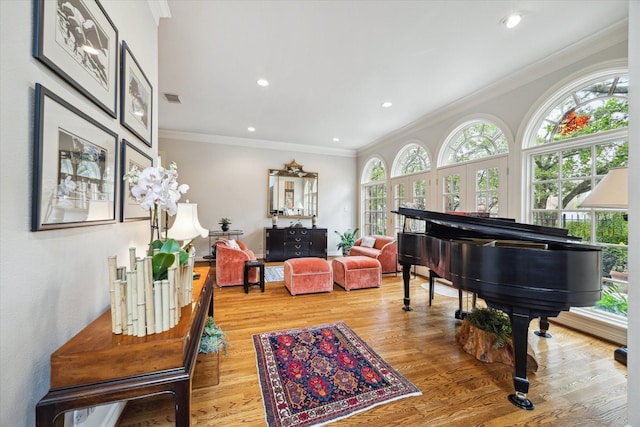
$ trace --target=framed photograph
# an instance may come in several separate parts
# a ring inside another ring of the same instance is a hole
[[[121,179],[121,189],[120,194],[121,196],[120,221],[150,220],[150,212],[142,209],[136,199],[131,195],[130,188],[131,184],[123,179]],[[121,175],[123,176],[134,167],[141,171],[153,165],[152,158],[145,154],[139,149],[129,142],[123,139],[121,145]]]
[[[151,148],[152,145],[152,113],[153,91],[152,86],[125,42],[123,40],[121,52],[121,115],[120,119],[123,126],[133,133]]]
[[[33,55],[111,116],[115,118],[117,114],[118,50],[118,31],[98,0],[35,0],[34,5],[34,28]]]
[[[32,216],[32,231],[36,231],[101,224],[115,223],[115,216],[117,153],[118,137],[116,133],[96,121],[41,85],[36,83],[36,92],[33,169]]]

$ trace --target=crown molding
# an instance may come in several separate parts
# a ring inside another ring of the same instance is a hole
[[[196,133],[170,130],[158,129],[158,139],[185,141],[193,142],[246,147],[267,150],[316,154],[327,155],[342,157],[356,157],[356,151],[354,150],[323,147],[301,144],[295,144],[276,141],[236,137],[220,135]]]
[[[160,18],[170,18],[171,14],[167,0],[147,0],[147,4],[148,4],[157,26],[158,25]]]

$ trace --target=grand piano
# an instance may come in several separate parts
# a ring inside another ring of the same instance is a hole
[[[509,400],[519,408],[533,410],[535,405],[527,398],[529,383],[526,374],[528,328],[532,319],[539,318],[545,321],[572,307],[593,306],[601,297],[601,272],[602,248],[580,242],[579,238],[569,236],[567,230],[519,223],[512,220],[457,215],[400,207],[395,213],[405,217],[405,230],[410,220],[425,220],[424,231],[417,232],[406,231],[398,233],[398,260],[403,268],[404,292],[404,310],[410,311],[410,272],[413,265],[427,266],[430,271],[430,301],[435,278],[445,278],[461,291],[471,292],[484,300],[488,306],[502,310],[510,316],[512,325],[515,366],[513,375],[515,394],[509,395]]]

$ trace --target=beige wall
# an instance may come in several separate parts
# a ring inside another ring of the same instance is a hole
[[[318,173],[318,188],[319,192],[317,226],[328,229],[328,254],[337,254],[338,237],[333,230],[343,231],[355,227],[357,195],[355,153],[351,151],[305,147],[296,145],[227,137],[180,134],[160,131],[160,149],[164,164],[174,161],[179,165],[179,182],[190,184],[190,189],[186,196],[190,202],[198,204],[198,214],[202,227],[213,230],[221,230],[218,221],[221,217],[232,218],[231,229],[241,229],[244,233],[242,239],[260,258],[264,253],[264,227],[271,227],[271,219],[267,214],[267,181],[268,169],[280,169],[293,160],[303,165],[304,170]],[[208,253],[208,239],[196,239],[197,256],[200,257]],[[280,217],[278,226],[283,227],[289,226],[292,220]],[[311,226],[311,219],[302,219],[303,226]]]

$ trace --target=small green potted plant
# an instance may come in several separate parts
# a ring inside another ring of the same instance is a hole
[[[231,219],[226,217],[222,217],[221,219],[220,217],[219,223],[221,226],[222,231],[227,231],[229,230],[229,226],[231,223]]]
[[[500,348],[507,344],[511,344],[512,340],[512,326],[509,316],[505,313],[503,311],[487,307],[488,308],[476,308],[469,315],[468,320],[473,326],[484,331],[495,335],[496,339],[493,348]]]
[[[211,315],[206,320],[202,336],[200,341],[194,376],[192,380],[192,387],[195,389],[219,384],[219,358],[221,350],[226,355],[228,345],[227,336],[215,322]]]
[[[340,236],[340,242],[336,245],[337,249],[341,249],[343,256],[347,256],[349,253],[349,251],[354,244],[356,239],[357,232],[360,230],[357,228],[352,232],[348,231],[341,233],[336,230],[335,233]]]

